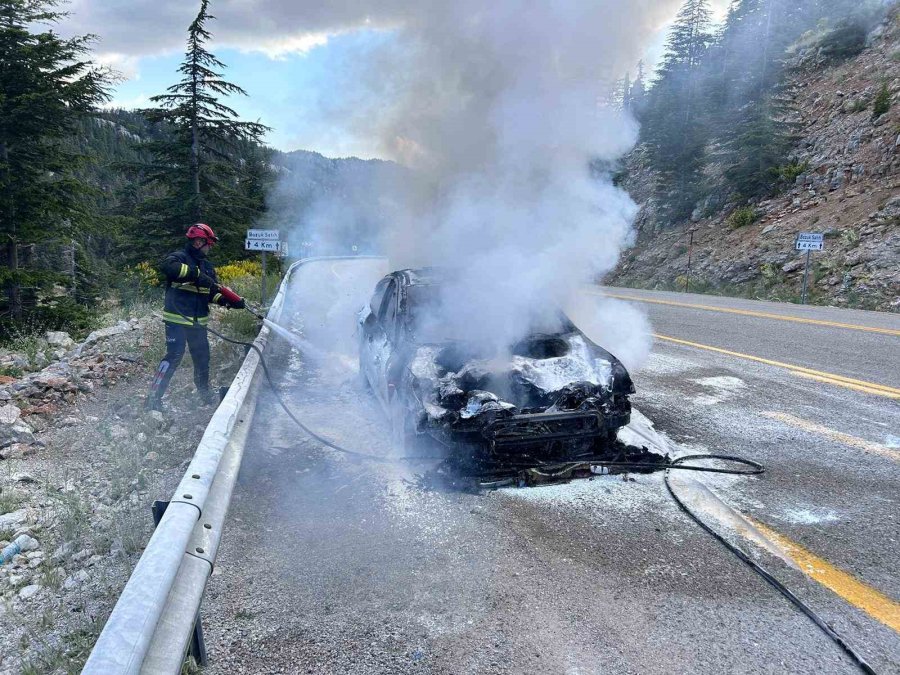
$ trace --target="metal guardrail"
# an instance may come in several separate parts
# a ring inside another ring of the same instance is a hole
[[[259,355],[252,349],[247,355],[227,394],[215,412],[182,479],[106,623],[82,672],[87,675],[129,675],[134,674],[171,675],[181,671],[206,585],[211,574],[256,405],[256,392],[263,376]],[[375,256],[340,256],[299,260],[290,266],[266,317],[277,324],[281,318],[288,286],[295,270],[303,264],[324,260],[347,260],[371,258]],[[254,343],[264,354],[271,334],[270,329],[264,326]]]

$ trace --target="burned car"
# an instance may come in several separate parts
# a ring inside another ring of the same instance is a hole
[[[501,354],[487,353],[461,338],[437,338],[422,329],[423,308],[436,306],[446,272],[440,270],[420,269],[395,271],[379,282],[371,299],[358,316],[360,373],[390,417],[396,442],[409,454],[438,454],[467,468],[485,472],[501,469],[513,470],[613,458],[623,449],[616,439],[618,430],[629,423],[631,411],[629,396],[635,390],[626,368],[610,353],[592,342],[560,311],[555,331],[530,334]]]

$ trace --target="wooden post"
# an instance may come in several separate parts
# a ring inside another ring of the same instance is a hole
[[[811,251],[810,249],[807,249],[806,253],[804,277],[803,278],[801,297],[801,304],[805,305],[807,301],[808,285],[808,278],[810,265]]]
[[[265,251],[262,251],[262,258],[261,265],[262,269],[261,292],[261,303],[264,308],[266,305],[266,285],[267,263],[267,255]]]
[[[691,228],[689,231],[689,240],[688,255],[686,275],[685,282],[685,293],[689,292],[689,287],[691,271],[692,252],[693,244],[693,240],[695,229]]]

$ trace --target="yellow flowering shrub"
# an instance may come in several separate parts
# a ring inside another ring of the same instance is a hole
[[[262,270],[260,261],[251,259],[247,259],[230,263],[222,266],[216,267],[216,271],[219,281],[226,286],[232,285],[236,280],[240,280],[247,277],[254,277],[258,279],[262,276]]]
[[[156,267],[149,262],[144,261],[129,269],[127,274],[140,284],[146,286],[157,287],[161,285],[163,280]]]

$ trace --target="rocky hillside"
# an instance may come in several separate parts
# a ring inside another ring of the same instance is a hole
[[[0,622],[0,675],[78,672],[153,530],[150,506],[155,499],[167,499],[180,479],[214,410],[197,402],[193,392],[190,364],[178,370],[170,388],[169,414],[144,411],[143,402],[156,365],[164,350],[163,324],[158,315],[133,316],[93,332],[79,344],[63,332],[52,332],[37,341],[32,353],[0,351],[0,370],[17,375],[0,375]],[[244,355],[244,349],[213,339],[213,384],[230,383]],[[221,321],[221,311],[212,320]]]
[[[748,204],[731,203],[709,216],[704,215],[704,205],[700,203],[689,223],[661,223],[650,196],[655,176],[648,166],[645,149],[639,147],[629,159],[624,185],[643,207],[637,222],[638,239],[607,282],[620,285],[656,288],[683,288],[688,264],[689,230],[694,230],[690,290],[794,301],[800,294],[804,255],[793,250],[797,232],[820,232],[826,235],[825,252],[813,254],[810,302],[885,310],[900,311],[900,11],[896,7],[870,35],[866,49],[857,56],[834,66],[826,63],[814,46],[797,45],[790,60],[786,95],[798,137],[791,159],[799,172],[792,187],[774,198]],[[885,86],[891,103],[888,111],[878,115],[877,99]]]

